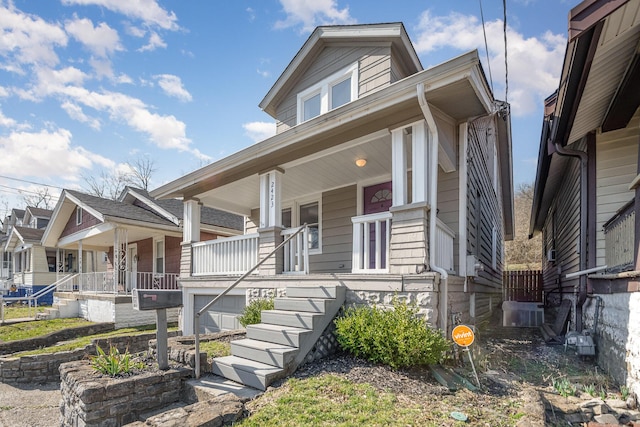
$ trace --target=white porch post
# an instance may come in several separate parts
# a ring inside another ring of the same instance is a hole
[[[406,205],[408,192],[407,187],[407,152],[404,135],[404,128],[391,130],[392,140],[392,192],[393,206],[401,206]]]
[[[57,247],[56,250],[56,280],[57,282],[60,278],[60,269],[61,265],[60,254],[60,248]]]
[[[181,247],[180,277],[190,277],[192,272],[192,244],[201,240],[200,239],[201,211],[202,204],[197,198],[194,198],[183,201],[183,239]]]
[[[281,202],[282,198],[281,191],[283,170],[275,169],[260,175],[260,226],[258,230],[259,235],[259,259],[262,260],[282,242],[283,238],[281,235],[282,226]],[[282,273],[283,263],[283,252],[281,251],[264,263],[259,269],[260,274],[273,275]]]
[[[412,203],[428,202],[429,180],[429,151],[427,135],[425,127],[425,122],[422,120],[412,125],[412,150],[413,154],[412,161]]]
[[[83,271],[83,245],[82,240],[81,238],[78,242],[78,273],[82,273]]]
[[[281,184],[283,172],[280,170],[273,170],[261,175],[260,176],[260,228],[273,227],[282,225],[281,214]]]
[[[183,216],[183,243],[192,243],[200,241],[201,206],[203,206],[198,199],[190,199],[184,201]]]
[[[429,222],[428,218],[429,206],[428,202],[429,188],[429,149],[424,119],[417,122],[405,125],[403,128],[392,130],[392,166],[393,204],[389,211],[392,212],[389,263],[389,272],[393,274],[415,274],[424,270],[428,262],[428,236]],[[411,184],[411,198],[409,203],[407,179],[407,168],[410,160],[412,165]],[[409,127],[411,131],[411,159],[409,159],[405,134]]]

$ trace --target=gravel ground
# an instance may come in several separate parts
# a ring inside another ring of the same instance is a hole
[[[59,407],[61,399],[60,388],[60,383],[50,383],[42,385],[19,385],[19,386],[0,383],[0,426],[5,427],[50,427],[60,425],[60,411]]]

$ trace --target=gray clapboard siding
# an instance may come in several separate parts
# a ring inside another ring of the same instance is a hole
[[[480,271],[473,284],[476,295],[476,317],[482,318],[489,314],[489,299],[493,300],[493,295],[500,292],[502,284],[502,274],[504,255],[503,244],[503,224],[501,200],[499,185],[495,190],[492,178],[493,174],[489,167],[492,158],[490,146],[495,144],[495,119],[490,116],[473,121],[469,127],[468,148],[467,224],[468,235],[467,240],[468,253],[476,255],[484,266],[484,270]],[[496,268],[492,267],[492,240],[494,227],[496,231]],[[485,298],[484,294],[490,295]]]
[[[359,67],[359,97],[362,97],[391,83],[391,73],[390,46],[360,46],[332,47],[325,47],[314,62],[278,106],[276,111],[277,123],[277,133],[281,133],[296,125],[297,103],[297,94],[344,68],[358,61]]]
[[[458,254],[459,242],[459,219],[458,215],[459,207],[459,169],[457,168],[455,172],[446,173],[439,168],[438,175],[438,193],[437,200],[438,212],[437,217],[456,233],[454,240],[454,268],[459,272],[459,258]]]
[[[322,254],[310,255],[310,271],[315,273],[338,272],[351,271],[352,249],[352,228],[351,217],[356,216],[356,193],[357,189],[356,185],[352,185],[324,193],[322,197]]]
[[[633,118],[625,129],[596,135],[596,193],[597,199],[596,230],[597,254],[596,265],[605,265],[605,244],[603,226],[623,205],[634,197],[634,191],[629,190],[629,184],[637,175],[638,142],[637,129],[640,124],[640,111]]]

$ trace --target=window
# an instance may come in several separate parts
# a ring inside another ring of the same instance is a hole
[[[321,220],[321,204],[319,200],[315,200],[296,204],[295,210],[290,207],[282,209],[282,224],[284,228],[297,227],[307,223],[309,230],[309,245],[310,253],[321,253],[321,230],[320,226]]]
[[[358,83],[357,79],[358,63],[354,64],[337,72],[313,86],[299,93],[297,97],[297,124],[311,119],[343,105],[357,98],[358,94]]]
[[[156,240],[154,244],[154,273],[159,274],[164,274],[164,263],[165,257],[164,252],[164,240]]]
[[[82,223],[82,215],[83,211],[81,207],[78,206],[76,209],[76,225],[81,225]]]

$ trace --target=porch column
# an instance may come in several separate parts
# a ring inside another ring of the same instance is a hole
[[[192,272],[192,244],[201,240],[200,239],[201,211],[202,203],[197,199],[193,198],[193,199],[184,200],[183,205],[183,240],[181,246],[180,277],[190,277]]]
[[[392,142],[392,194],[393,206],[403,206],[408,202],[407,175],[407,149],[405,141],[405,128],[391,130]]]
[[[117,293],[121,284],[123,291],[126,287],[127,252],[127,231],[128,230],[116,227],[114,231],[113,270],[113,286],[114,284],[113,292]]]
[[[60,257],[60,248],[57,247],[56,250],[56,280],[57,282],[60,278],[60,272],[62,263]]]
[[[81,238],[78,242],[78,273],[82,273],[83,271],[83,245],[82,240]]]
[[[275,169],[264,174],[260,175],[260,228],[258,229],[259,237],[259,259],[262,260],[282,242],[283,238],[281,235],[282,228],[281,201],[281,183],[283,170]],[[282,273],[283,265],[283,251],[281,250],[260,266],[259,271],[260,275],[273,275]]]
[[[428,270],[428,241],[429,219],[428,190],[429,162],[429,144],[424,119],[396,131],[392,131],[393,173],[394,184],[393,192],[394,203],[390,210],[392,214],[389,263],[389,273],[394,274],[415,274]],[[402,142],[401,136],[407,127],[411,127],[411,134],[412,154],[411,158],[412,170],[412,191],[411,204],[407,199],[406,147]],[[397,185],[395,179],[404,180]],[[398,196],[395,191],[403,191]],[[404,168],[404,174],[399,172]]]

